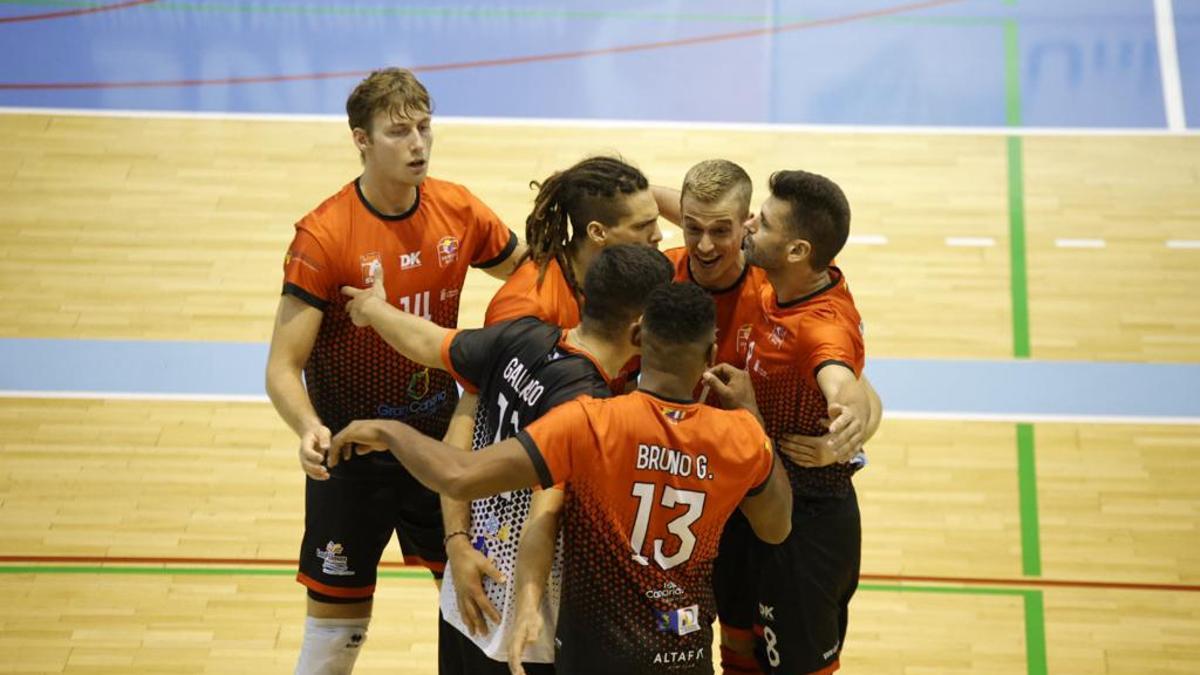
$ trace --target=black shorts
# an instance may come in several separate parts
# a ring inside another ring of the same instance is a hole
[[[336,474],[324,482],[306,478],[306,504],[305,531],[301,547],[297,580],[318,596],[349,602],[371,598],[376,584],[378,564],[394,532],[398,538],[405,563],[426,566],[439,579],[445,566],[444,532],[439,496],[416,481],[407,471],[396,470],[368,479],[343,477]]]
[[[439,612],[439,675],[509,675],[510,671],[507,662],[497,661],[488,657],[472,640],[446,621]],[[554,675],[555,671],[552,664],[524,662],[523,667],[528,675]]]
[[[848,623],[848,605],[858,586],[861,555],[861,521],[856,495],[852,489],[845,497],[815,500],[795,499],[792,520],[792,532],[781,545],[755,547],[755,558],[759,570],[758,611],[754,629],[757,636],[755,653],[765,673],[780,674],[814,673],[836,664],[843,646]]]
[[[749,523],[740,510],[735,510],[727,521],[719,543],[718,555],[713,566],[713,587],[719,621],[723,630],[733,636],[748,640],[753,639],[752,629],[757,611],[757,598],[746,590],[757,587],[752,558],[753,549],[760,544]]]

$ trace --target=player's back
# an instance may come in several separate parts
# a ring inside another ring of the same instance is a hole
[[[508,438],[559,404],[583,396],[600,398],[612,395],[609,380],[600,364],[588,353],[575,349],[567,342],[565,330],[530,316],[474,330],[460,331],[448,337],[443,347],[443,361],[464,388],[478,394],[473,443],[475,451]],[[447,621],[466,635],[490,658],[504,660],[514,607],[513,582],[520,537],[531,507],[531,490],[523,489],[471,501],[470,541],[475,548],[489,558],[506,579],[502,583],[484,579],[484,591],[502,619],[483,634],[470,635],[457,604],[453,574],[445,577],[440,606]],[[542,607],[545,622],[552,626],[557,615],[561,569],[553,567]],[[526,655],[536,661],[551,661],[554,647],[547,638],[532,646]]]
[[[711,673],[711,624],[715,615],[710,572],[724,522],[747,494],[761,488],[769,475],[773,459],[769,443],[755,419],[744,411],[724,411],[697,403],[679,402],[640,391],[603,401],[585,399],[566,404],[520,435],[538,467],[544,485],[566,479],[566,502],[563,523],[564,568],[562,607],[557,634],[560,652],[556,661],[562,672],[670,672]]]

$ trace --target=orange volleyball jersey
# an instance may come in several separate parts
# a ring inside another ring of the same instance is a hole
[[[760,295],[764,287],[770,287],[764,270],[747,264],[736,282],[727,288],[709,292],[715,302],[718,352],[717,362],[740,366],[744,363],[751,327],[760,312]],[[675,267],[674,281],[680,282],[687,281],[695,282],[690,270],[686,247],[677,247],[664,252]]]
[[[771,444],[753,416],[743,410],[727,411],[697,403],[673,401],[642,390],[606,400],[584,398],[562,404],[517,434],[534,463],[543,487],[566,481],[562,610],[558,626],[559,658],[564,672],[594,672],[587,668],[602,663],[630,673],[659,672],[668,663],[687,673],[703,659],[711,665],[712,623],[716,611],[711,588],[711,570],[724,522],[745,497],[764,488],[774,462]]]
[[[392,217],[378,212],[364,199],[356,179],[300,220],[284,262],[284,292],[324,311],[321,325],[305,370],[305,381],[313,405],[326,426],[335,432],[354,419],[387,418],[403,420],[435,438],[443,435],[457,398],[453,380],[444,372],[427,369],[404,358],[369,329],[355,327],[344,310],[347,298],[340,293],[341,286],[365,287],[371,285],[373,264],[382,265],[388,302],[446,327],[456,327],[461,290],[468,266],[485,267],[503,262],[517,246],[517,238],[486,205],[460,185],[427,177],[419,187],[417,201],[407,213]]]
[[[827,432],[819,421],[827,415],[828,404],[817,383],[816,374],[822,367],[839,363],[861,376],[865,358],[861,319],[843,274],[838,268],[830,267],[830,284],[819,291],[783,305],[778,304],[773,287],[766,286],[760,294],[760,313],[751,330],[746,363],[768,434],[774,439],[785,434],[822,435]],[[840,464],[808,469],[785,461],[791,484],[797,495],[819,497],[845,495],[850,488],[850,478],[860,465]]]
[[[581,319],[579,302],[569,286],[557,259],[550,259],[543,278],[538,284],[539,266],[531,259],[523,262],[506,281],[491,300],[485,314],[485,325],[489,326],[504,321],[531,315],[543,321],[568,329],[577,326]]]

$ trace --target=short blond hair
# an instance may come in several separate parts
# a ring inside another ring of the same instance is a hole
[[[432,103],[427,90],[410,70],[393,67],[373,71],[357,85],[345,102],[350,129],[361,128],[370,133],[373,118],[379,111],[387,111],[392,117],[407,118],[422,113],[432,113]]]
[[[752,181],[744,169],[734,162],[721,159],[704,160],[693,166],[685,175],[680,197],[690,195],[703,203],[712,204],[731,195],[736,195],[742,212],[748,212],[752,189]]]

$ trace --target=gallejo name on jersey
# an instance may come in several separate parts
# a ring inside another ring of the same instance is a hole
[[[639,444],[637,454],[635,468],[639,470],[649,470],[667,473],[673,476],[686,477],[694,476],[702,480],[714,478],[708,471],[708,457],[703,454],[693,456],[681,450],[650,444]]]
[[[532,376],[528,369],[518,358],[514,357],[509,361],[503,372],[503,377],[513,388],[517,392],[517,396],[529,406],[534,406],[544,392],[545,388],[537,379]]]

